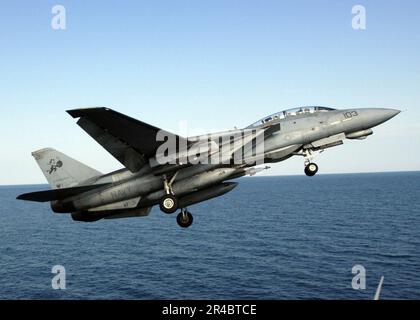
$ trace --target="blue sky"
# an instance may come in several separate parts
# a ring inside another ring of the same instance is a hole
[[[191,132],[214,131],[245,126],[264,116],[286,108],[304,105],[325,105],[339,108],[352,107],[391,107],[403,110],[402,114],[374,130],[375,134],[364,141],[346,141],[344,146],[328,150],[316,159],[322,173],[420,170],[420,3],[416,1],[246,1],[242,0],[208,1],[4,1],[0,2],[0,102],[1,114],[0,133],[2,149],[0,160],[0,184],[44,183],[44,178],[30,155],[31,151],[45,147],[53,147],[104,172],[120,168],[120,164],[79,128],[65,110],[85,106],[106,106],[173,132],[179,132],[179,121],[187,121]],[[273,166],[269,174],[302,174],[302,159],[294,158]],[[351,8],[358,3],[364,5],[367,13],[367,30],[353,31]],[[51,9],[56,3],[66,7],[67,30],[53,30],[50,25],[52,17]]]

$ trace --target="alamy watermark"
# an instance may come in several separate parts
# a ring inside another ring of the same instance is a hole
[[[62,5],[55,5],[51,8],[51,12],[53,16],[51,20],[51,28],[54,30],[65,30],[66,28],[66,10],[64,6]]]
[[[264,147],[264,134],[265,130],[260,128],[255,128],[251,129],[247,129],[227,131],[216,134],[206,134],[186,139],[180,138],[163,130],[157,131],[156,140],[159,145],[156,152],[155,158],[157,163],[161,165],[166,164],[232,164],[236,165],[251,164],[260,164],[264,163],[265,148]]]
[[[362,5],[354,5],[352,8],[352,14],[354,15],[352,19],[352,28],[355,30],[366,30],[366,8]]]
[[[55,274],[52,279],[51,281],[51,285],[54,290],[62,290],[66,289],[66,271],[64,266],[60,265],[54,265],[51,270],[51,274]]]
[[[360,265],[354,265],[352,269],[352,274],[356,275],[352,278],[352,288],[355,290],[365,290],[366,288],[366,270],[364,266]]]

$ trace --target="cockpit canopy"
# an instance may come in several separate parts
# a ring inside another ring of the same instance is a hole
[[[289,109],[279,112],[263,118],[250,126],[248,127],[256,127],[270,122],[276,120],[284,119],[286,118],[304,114],[311,114],[321,112],[326,112],[335,110],[337,110],[332,108],[319,106],[306,106],[304,107]]]

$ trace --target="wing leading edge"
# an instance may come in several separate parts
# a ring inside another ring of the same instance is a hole
[[[156,137],[159,131],[168,137],[173,136],[179,141],[186,142],[186,139],[125,115],[108,108],[90,108],[86,109],[77,109],[66,111],[74,118],[80,118],[77,123],[85,131],[131,172],[137,172],[146,163],[148,159],[154,156],[158,147],[165,141],[157,141]]]

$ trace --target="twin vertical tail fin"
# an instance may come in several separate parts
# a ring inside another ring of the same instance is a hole
[[[81,185],[81,182],[97,176],[102,175],[102,173],[85,165],[78,161],[52,148],[46,148],[33,152],[32,155],[34,157],[52,189],[57,189],[68,188]]]

